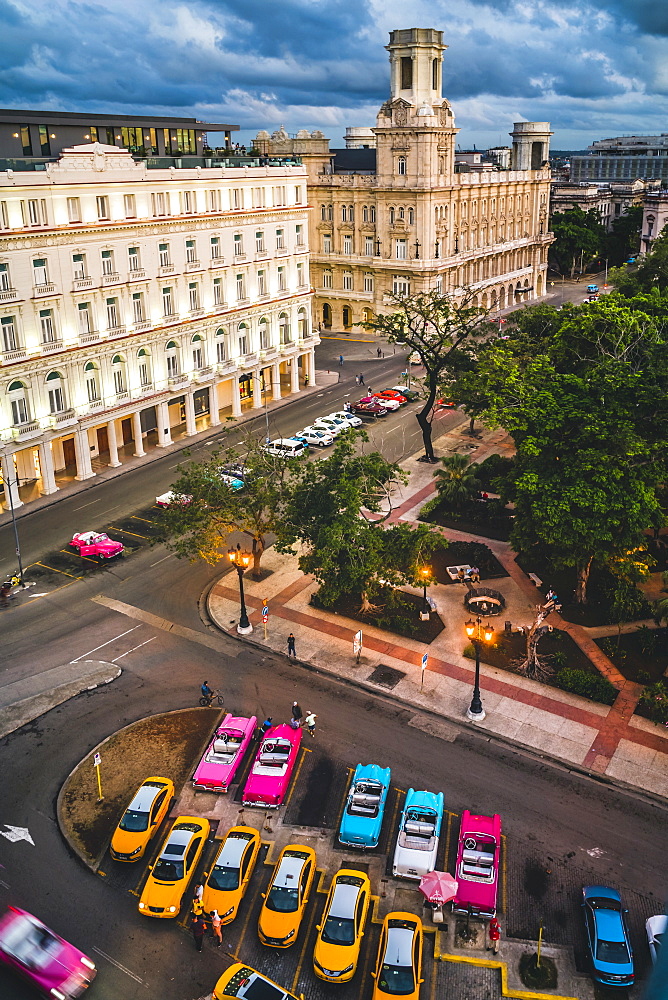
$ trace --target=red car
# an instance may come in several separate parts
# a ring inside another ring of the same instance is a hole
[[[299,753],[302,735],[301,728],[294,729],[286,724],[279,724],[267,730],[258,749],[244,788],[242,798],[242,805],[276,808],[281,805],[286,795]]]
[[[389,389],[376,393],[372,396],[382,399],[387,399],[396,401],[401,405],[405,404],[408,401],[406,396],[401,395],[397,390]]]
[[[87,531],[80,533],[75,533],[72,538],[70,545],[77,550],[81,556],[97,556],[104,559],[109,559],[121,554],[124,550],[124,545],[120,542],[113,540],[105,533],[100,533],[92,531]]]
[[[96,965],[82,952],[49,929],[37,918],[28,912],[11,906],[0,920],[0,963],[18,973],[45,996],[67,1000],[80,996],[96,976]]]
[[[501,818],[497,813],[492,817],[473,814],[466,809],[462,815],[458,846],[455,876],[458,884],[457,893],[453,901],[453,911],[489,918],[495,916],[498,886],[501,839]]]
[[[360,401],[352,405],[351,409],[354,414],[360,417],[380,417],[388,414],[389,410],[376,401],[364,402]]]

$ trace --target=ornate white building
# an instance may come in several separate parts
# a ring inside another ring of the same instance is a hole
[[[314,348],[319,339],[311,331],[306,172],[298,163],[279,166],[151,168],[125,150],[96,143],[63,150],[58,160],[38,170],[0,172],[0,453],[5,506],[22,504],[21,494],[54,493],[60,480],[89,479],[102,465],[119,466],[129,455],[142,456],[151,448],[168,448],[176,436],[190,436],[228,416],[239,417],[245,405],[260,409],[266,399],[300,391],[300,375],[314,381]]]
[[[332,151],[323,133],[302,131],[293,138],[283,131],[258,133],[255,144],[264,154],[300,154],[308,170],[309,198],[314,207],[311,219],[311,268],[316,322],[347,331],[388,309],[387,292],[410,293],[437,289],[454,295],[471,286],[480,304],[495,310],[544,296],[548,248],[554,237],[548,232],[549,188],[549,123],[519,122],[513,127],[509,169],[460,171],[455,162],[455,119],[449,103],[442,95],[443,32],[436,30],[414,28],[390,32],[390,97],[381,107],[372,131],[376,143],[355,143],[359,147]]]

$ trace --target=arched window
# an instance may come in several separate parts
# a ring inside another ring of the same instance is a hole
[[[398,215],[400,220],[404,220],[405,216],[405,211],[403,207],[400,207],[398,211]]]
[[[249,330],[247,324],[242,322],[238,326],[238,344],[239,354],[242,358],[249,353]]]
[[[322,320],[323,324],[326,328],[330,328],[332,324],[332,314],[331,307],[328,303],[324,303],[322,309]]]
[[[369,220],[371,223],[375,223],[376,219],[376,210],[374,206],[371,206],[369,210]]]
[[[176,378],[179,374],[179,361],[178,346],[176,342],[172,340],[167,343],[165,348],[167,371],[168,378]]]
[[[298,309],[298,335],[299,339],[304,339],[309,336],[308,319],[306,310],[303,308]]]
[[[397,162],[397,173],[400,175],[406,175],[406,156],[399,156]]]
[[[325,221],[327,217],[327,211],[326,207],[323,203],[321,206],[321,220]]]
[[[150,351],[145,348],[141,348],[137,353],[140,387],[147,388],[152,385],[152,368]]]
[[[414,223],[414,212],[413,208],[409,208],[408,211],[408,221],[409,225],[413,225]]]
[[[348,209],[348,219],[349,223],[354,221],[354,206],[349,204]]]
[[[363,206],[363,222],[367,223],[369,220],[369,213],[368,206]]]
[[[66,410],[66,405],[64,392],[63,377],[59,371],[52,371],[47,375],[46,379],[49,403],[49,409],[51,414],[61,413]]]
[[[193,370],[200,370],[205,367],[206,363],[205,352],[205,348],[203,339],[199,334],[195,334],[192,338],[192,350]]]
[[[112,372],[114,384],[114,388],[117,395],[127,392],[127,367],[125,355],[117,354],[112,358]]]
[[[96,362],[89,361],[84,367],[84,374],[85,378],[88,402],[94,403],[100,400],[100,384],[99,367]]]
[[[329,203],[328,208],[328,221],[333,221],[333,205]]]
[[[283,345],[291,343],[291,334],[289,316],[284,312],[279,315],[279,343]]]
[[[217,329],[215,337],[216,337],[216,358],[218,363],[225,363],[228,357],[227,350],[227,331],[222,327]]]
[[[7,390],[10,402],[12,414],[12,426],[18,426],[30,422],[30,416],[27,397],[27,387],[25,383],[16,379],[9,385]]]
[[[349,306],[344,306],[342,310],[342,314],[343,324],[344,328],[348,329],[351,325],[351,310]]]
[[[341,221],[346,223],[347,219],[347,208],[345,205],[341,207]]]
[[[390,225],[393,225],[395,221],[395,209],[394,207],[390,207],[389,212],[389,219]]]
[[[265,350],[269,349],[271,345],[270,329],[270,325],[267,317],[262,317],[258,323],[259,335],[260,349]]]

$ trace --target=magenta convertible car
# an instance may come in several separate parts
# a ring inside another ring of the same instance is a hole
[[[96,976],[96,968],[93,962],[82,952],[50,930],[38,919],[26,911],[11,906],[0,920],[0,964],[12,969],[47,996],[67,1000],[80,996]]]
[[[124,545],[120,542],[113,540],[105,533],[100,533],[92,531],[80,532],[74,534],[71,540],[70,545],[78,550],[81,556],[99,556],[97,557],[108,559],[121,554],[124,550]]]
[[[234,717],[228,713],[219,727],[196,769],[192,781],[195,789],[222,793],[227,792],[253,735],[257,722],[257,717]]]

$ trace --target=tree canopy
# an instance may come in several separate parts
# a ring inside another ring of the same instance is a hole
[[[585,212],[577,206],[562,212],[555,213],[550,220],[550,230],[555,234],[555,242],[551,245],[549,253],[551,260],[563,275],[567,273],[572,277],[576,270],[585,270],[588,263],[599,256],[606,237],[606,231],[596,210],[592,209]]]
[[[621,294],[631,297],[641,294],[659,294],[663,295],[668,292],[668,227],[653,242],[651,252],[639,258],[638,264],[614,269],[610,274],[610,280]]]

